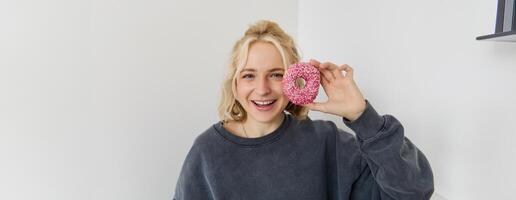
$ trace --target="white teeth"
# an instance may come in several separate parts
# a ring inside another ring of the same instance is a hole
[[[252,101],[259,105],[267,105],[272,103],[274,101]]]

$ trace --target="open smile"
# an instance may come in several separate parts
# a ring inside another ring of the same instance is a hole
[[[273,100],[265,100],[261,101],[255,100],[251,100],[257,109],[261,111],[266,111],[271,110],[277,100],[275,99]]]

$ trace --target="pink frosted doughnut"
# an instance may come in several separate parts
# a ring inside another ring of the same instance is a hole
[[[282,81],[283,91],[288,98],[291,102],[297,105],[302,105],[312,103],[317,96],[320,83],[320,74],[318,70],[313,65],[303,62],[291,64],[288,69],[285,76]],[[296,79],[301,78],[305,80],[305,85],[303,89],[299,88],[296,84]]]

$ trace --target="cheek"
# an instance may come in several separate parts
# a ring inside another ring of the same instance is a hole
[[[236,91],[237,89],[237,95],[242,98],[247,96],[250,92],[252,89],[253,88],[248,85],[247,86],[244,82],[244,84],[241,84],[237,85]]]
[[[284,95],[283,94],[283,87],[281,83],[281,82],[277,84],[276,84],[274,88],[274,91],[278,94]]]

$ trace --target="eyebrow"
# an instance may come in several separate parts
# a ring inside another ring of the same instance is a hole
[[[253,72],[256,72],[257,70],[253,68],[243,68],[241,72],[249,71]],[[275,68],[268,70],[268,72],[279,71],[284,71],[284,68]]]

